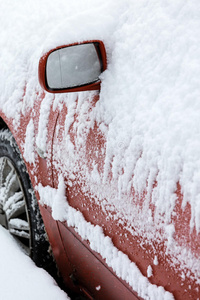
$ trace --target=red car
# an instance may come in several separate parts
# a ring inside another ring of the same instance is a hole
[[[169,238],[164,237],[162,213],[160,216],[160,223],[155,221],[157,212],[155,203],[148,194],[148,190],[140,195],[136,193],[132,186],[121,194],[120,182],[115,179],[114,167],[124,175],[123,162],[112,157],[108,160],[110,151],[107,144],[107,128],[96,117],[102,81],[102,74],[107,68],[106,50],[102,41],[93,40],[58,47],[41,56],[39,64],[39,81],[43,91],[39,90],[35,92],[35,101],[32,107],[21,111],[17,124],[1,110],[0,127],[0,182],[1,186],[0,211],[0,223],[6,227],[38,265],[46,267],[49,262],[48,248],[50,244],[57,267],[67,287],[78,293],[82,293],[89,299],[113,299],[117,300],[150,299],[181,300],[200,299],[199,282],[197,278],[200,241],[198,233],[190,228],[191,210],[189,203],[182,209],[182,194],[181,185],[177,184],[176,201],[171,220],[165,227]],[[22,106],[27,100],[26,85],[22,100]],[[119,145],[119,151],[124,151],[123,142]],[[152,182],[152,188],[156,190],[157,182]],[[130,178],[135,177],[130,166]],[[141,152],[135,160],[140,160]],[[176,240],[176,249],[173,247]],[[187,262],[184,266],[184,258]]]

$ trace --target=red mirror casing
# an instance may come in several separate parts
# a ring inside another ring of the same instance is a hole
[[[60,46],[56,48],[52,49],[41,57],[39,61],[38,72],[39,82],[42,88],[46,91],[52,93],[60,93],[73,92],[77,92],[93,90],[100,90],[100,85],[101,81],[99,80],[96,82],[76,87],[63,89],[53,90],[48,87],[46,79],[46,68],[47,60],[49,56],[52,52],[57,50],[60,49],[72,46],[90,43],[98,44],[98,50],[97,52],[102,65],[102,72],[106,70],[107,66],[107,62],[106,53],[105,47],[102,41],[96,40],[92,40],[94,41],[86,41],[81,43],[77,43],[66,45]]]

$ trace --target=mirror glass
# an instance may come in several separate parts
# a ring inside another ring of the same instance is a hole
[[[52,89],[63,89],[70,88],[87,84],[97,81],[101,72],[101,65],[94,43],[89,43],[87,44],[82,44],[63,48],[53,51],[49,56],[47,60],[46,71],[46,78],[48,87]]]

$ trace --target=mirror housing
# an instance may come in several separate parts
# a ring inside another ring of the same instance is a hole
[[[76,92],[92,90],[100,90],[100,81],[99,77],[103,71],[107,69],[106,51],[103,42],[98,40],[96,41],[90,41],[61,46],[51,50],[45,54],[40,58],[38,70],[39,81],[42,88],[47,91],[51,93],[55,93]]]

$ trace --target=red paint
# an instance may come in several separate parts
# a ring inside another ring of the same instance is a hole
[[[40,84],[44,90],[45,90],[51,93],[60,93],[73,92],[77,92],[93,90],[100,90],[100,80],[94,83],[86,85],[80,87],[70,88],[59,90],[52,90],[48,88],[46,81],[46,66],[47,60],[49,55],[56,50],[67,47],[78,45],[78,43],[72,43],[74,44],[60,46],[55,48],[44,54],[41,58],[39,62],[38,75]],[[104,45],[101,41],[97,40],[93,41],[88,41],[84,42],[84,44],[91,43],[98,43],[98,46],[101,54],[102,68],[102,72],[107,69],[107,64],[106,53]]]
[[[86,242],[81,240],[81,239],[72,228],[65,227],[66,225],[59,222],[59,226],[61,234],[66,251],[70,261],[74,268],[74,275],[77,279],[77,285],[81,287],[87,287],[87,293],[95,299],[102,299],[107,300],[111,299],[120,300],[136,300],[141,299],[135,295],[128,285],[123,283],[123,281],[118,279],[111,269],[107,267],[105,261],[103,261],[97,253],[91,252],[91,250]],[[101,287],[98,289],[99,285]]]

